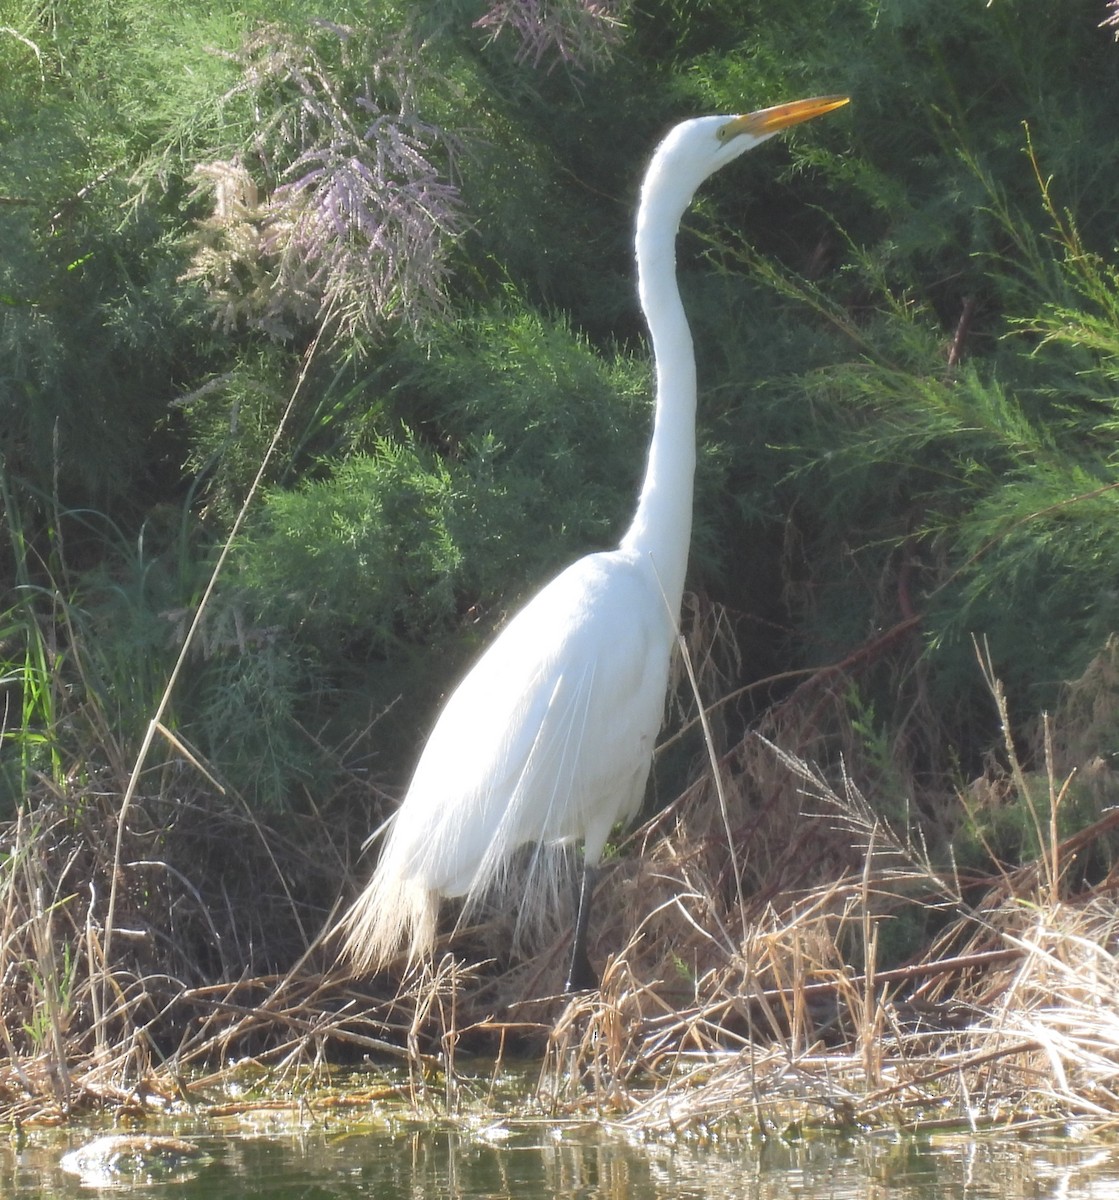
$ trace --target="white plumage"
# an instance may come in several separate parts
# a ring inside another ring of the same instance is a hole
[[[641,804],[663,708],[688,557],[695,461],[695,365],[691,339],[675,278],[675,239],[681,217],[702,180],[779,130],[845,104],[843,97],[799,101],[739,117],[704,117],[678,124],[659,145],[645,176],[638,213],[636,243],[640,300],[648,323],[657,367],[657,402],[648,462],[635,516],[617,549],[580,558],[544,587],[505,627],[448,699],[428,739],[403,802],[393,818],[373,878],[342,921],[348,955],[363,969],[379,969],[403,948],[411,961],[431,951],[441,897],[466,897],[466,908],[499,889],[512,854],[526,844],[584,843],[584,877],[567,987],[592,987],[595,978],[585,951],[586,924],[595,870],[613,825],[631,818]],[[518,912],[532,915],[556,893],[551,856],[537,855],[516,903]]]

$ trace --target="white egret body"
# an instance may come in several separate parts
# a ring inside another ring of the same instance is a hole
[[[847,98],[827,97],[798,101],[738,117],[706,116],[674,127],[655,152],[642,187],[636,235],[639,293],[656,360],[656,410],[647,467],[634,519],[615,550],[584,556],[545,586],[505,627],[449,698],[430,734],[404,800],[394,816],[373,878],[343,920],[347,952],[362,969],[382,968],[403,948],[413,961],[433,948],[440,897],[465,897],[467,908],[498,885],[511,855],[522,845],[583,841],[584,873],[567,988],[593,987],[595,980],[584,946],[595,869],[613,826],[632,817],[641,803],[663,712],[690,542],[695,451],[696,370],[691,337],[676,282],[675,243],[679,223],[697,188],[709,175],[780,130],[839,107]],[[523,915],[555,891],[551,875],[541,858],[517,907]]]

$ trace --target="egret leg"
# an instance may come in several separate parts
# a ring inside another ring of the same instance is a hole
[[[577,911],[574,930],[571,961],[565,988],[568,993],[596,989],[599,985],[598,976],[591,964],[587,952],[586,943],[592,897],[598,876],[597,867],[584,862],[578,896]]]

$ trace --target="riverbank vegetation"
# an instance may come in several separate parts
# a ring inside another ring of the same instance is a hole
[[[1078,1116],[1110,1121],[1119,1107],[1119,1012],[1115,971],[1119,701],[1119,485],[1115,452],[1119,371],[1119,57],[1111,4],[814,0],[788,12],[742,3],[216,3],[187,20],[175,4],[89,3],[77,10],[9,0],[0,19],[0,492],[5,606],[0,623],[0,1119],[59,1119],[92,1107],[134,1112],[207,1096],[198,1078],[252,1057],[288,1080],[325,1063],[407,1062],[415,1088],[468,1079],[470,1054],[542,1058],[539,1103],[667,1134],[730,1120],[753,1127],[900,1125]],[[391,812],[439,699],[516,605],[562,564],[616,537],[632,504],[649,430],[650,368],[632,281],[631,216],[642,164],[663,128],[687,114],[742,110],[813,93],[849,93],[850,109],[769,145],[708,186],[684,222],[678,263],[701,373],[697,514],[680,665],[642,822],[619,836],[603,879],[592,955],[606,966],[601,994],[567,1003],[559,988],[568,914],[536,945],[515,947],[505,913],[459,931],[427,974],[353,978],[326,933],[371,870],[362,842]]]

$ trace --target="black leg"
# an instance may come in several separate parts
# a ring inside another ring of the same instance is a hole
[[[597,868],[584,863],[578,897],[577,911],[574,930],[571,961],[565,988],[568,993],[596,989],[599,985],[598,976],[591,964],[587,953],[586,942],[592,897],[598,874]]]

